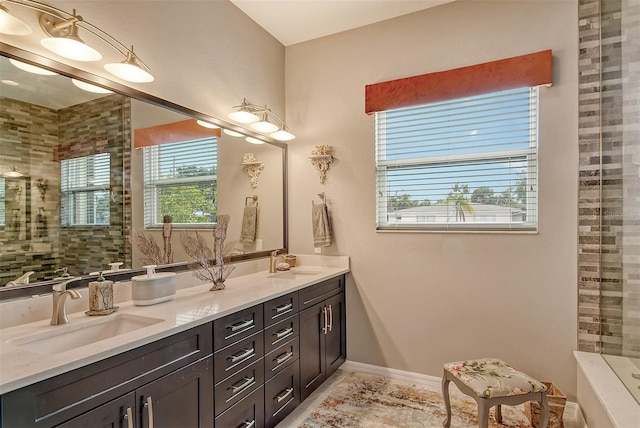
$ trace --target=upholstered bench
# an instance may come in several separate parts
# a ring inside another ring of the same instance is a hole
[[[499,359],[491,358],[445,363],[442,382],[443,396],[447,414],[446,418],[443,422],[444,427],[449,428],[451,421],[451,409],[449,395],[449,382],[453,381],[462,392],[474,398],[478,405],[478,424],[480,428],[488,428],[489,409],[496,405],[495,418],[498,423],[502,423],[501,405],[516,405],[531,401],[538,401],[541,407],[540,420],[540,428],[546,428],[549,417],[549,408],[546,395],[546,386],[541,382],[515,369]]]

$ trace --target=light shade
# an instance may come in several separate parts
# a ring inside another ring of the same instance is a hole
[[[246,137],[245,140],[246,141],[252,144],[256,144],[257,145],[261,144],[265,144],[265,142],[257,138],[253,137]]]
[[[212,123],[201,120],[197,120],[196,123],[201,126],[207,128],[212,129],[216,129],[220,128],[220,127]]]
[[[243,137],[244,135],[244,134],[231,130],[227,129],[223,129],[223,132],[228,135],[234,137]]]
[[[25,175],[17,170],[15,166],[13,166],[11,170],[6,172],[1,175],[8,178],[15,178],[22,177]]]
[[[51,37],[42,39],[41,44],[47,49],[56,54],[66,58],[78,61],[99,61],[103,56],[96,50],[87,45],[79,38],[70,35],[65,37]]]
[[[278,130],[279,126],[273,123],[268,120],[267,113],[263,113],[261,120],[257,122],[251,124],[251,128],[259,132],[266,133],[272,133]]]
[[[29,64],[10,58],[9,62],[16,67],[22,70],[33,74],[44,75],[57,75],[57,73]]]
[[[31,28],[21,20],[11,15],[7,8],[0,4],[0,33],[5,34],[12,35],[25,36],[31,34],[32,32]]]
[[[141,67],[132,51],[127,51],[127,58],[123,61],[119,63],[109,63],[104,66],[105,69],[112,74],[126,81],[138,83],[146,83],[154,81],[154,77],[148,72]]]
[[[257,122],[260,118],[258,116],[248,111],[244,110],[237,110],[239,111],[232,112],[228,114],[228,117],[233,120],[240,123],[250,123]]]
[[[94,93],[103,94],[108,94],[113,93],[113,91],[82,81],[75,79],[71,79],[73,84],[77,87],[83,90]]]
[[[271,137],[280,141],[288,141],[294,139],[295,137],[296,136],[284,129],[279,129],[279,130],[270,134]]]

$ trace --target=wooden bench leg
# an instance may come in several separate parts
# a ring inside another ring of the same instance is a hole
[[[549,419],[549,407],[547,399],[546,392],[542,392],[541,395],[540,402],[541,410],[539,418],[540,424],[540,428],[547,428],[548,423]]]
[[[501,405],[499,404],[495,406],[495,419],[498,423],[502,423],[502,418]]]
[[[485,399],[478,399],[478,424],[479,428],[488,428],[489,424],[489,411],[490,409],[489,400]]]
[[[448,377],[448,371],[445,370],[443,374],[442,381],[442,391],[446,412],[446,417],[443,423],[444,428],[449,428],[451,421],[451,412],[449,392],[449,385],[450,381]]]

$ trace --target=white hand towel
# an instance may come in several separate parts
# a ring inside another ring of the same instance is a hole
[[[331,231],[328,210],[326,203],[316,204],[312,204],[312,222],[314,245],[316,247],[327,246],[331,246]]]
[[[256,235],[257,215],[257,205],[253,205],[251,206],[245,206],[244,209],[241,232],[240,242],[244,244],[252,244],[255,240]]]

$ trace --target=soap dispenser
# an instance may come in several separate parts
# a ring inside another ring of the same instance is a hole
[[[98,315],[107,315],[116,311],[119,307],[113,305],[113,281],[106,280],[100,271],[97,280],[89,283],[89,311],[85,312],[86,314],[91,316]]]

